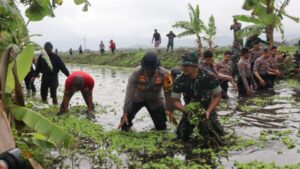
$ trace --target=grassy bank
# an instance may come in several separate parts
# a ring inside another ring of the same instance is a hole
[[[68,63],[85,64],[106,65],[124,67],[134,67],[140,65],[141,60],[144,55],[148,50],[144,50],[140,49],[142,50],[122,50],[118,51],[114,54],[110,53],[106,53],[101,55],[99,52],[89,52],[81,54],[76,53],[71,56],[69,53],[61,53],[60,55],[65,62]],[[193,49],[177,49],[172,52],[167,52],[164,50],[159,51],[161,52],[157,52],[158,57],[160,58],[161,65],[164,67],[169,69],[180,65],[181,56],[186,52],[189,50],[195,50]],[[226,50],[227,49],[223,48],[216,51],[216,55],[221,56],[220,54]]]
[[[72,56],[67,52],[65,52],[58,54],[61,56],[65,63],[85,64],[100,65],[114,66],[121,67],[134,67],[140,65],[140,62],[145,53],[150,50],[139,49],[137,50],[120,50],[113,54],[107,51],[106,53],[102,54],[99,52],[91,51],[80,54],[78,52],[74,52]],[[161,65],[166,68],[169,69],[180,66],[181,57],[185,52],[190,51],[195,49],[180,48],[175,50],[172,52],[168,52],[164,49],[160,49],[162,50],[156,53],[160,59]],[[231,50],[228,48],[219,48],[214,50],[215,56],[215,61],[218,61],[222,59],[223,53],[227,50]],[[280,46],[279,51],[285,52],[292,56],[297,49],[296,47],[284,46]]]

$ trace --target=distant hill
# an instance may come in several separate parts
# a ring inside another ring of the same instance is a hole
[[[298,43],[300,39],[300,36],[299,38],[288,40],[287,43],[289,45],[298,45]]]

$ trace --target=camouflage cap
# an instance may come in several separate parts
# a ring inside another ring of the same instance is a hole
[[[182,60],[181,65],[184,66],[188,65],[193,66],[198,66],[199,62],[198,58],[198,54],[195,50],[194,52],[190,52],[186,53],[182,56]]]

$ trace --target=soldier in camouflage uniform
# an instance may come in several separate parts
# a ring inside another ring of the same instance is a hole
[[[189,140],[195,126],[189,122],[188,117],[192,113],[187,110],[186,105],[192,102],[200,103],[200,104],[205,111],[203,115],[203,119],[208,119],[211,123],[215,131],[220,135],[224,135],[224,131],[219,122],[217,118],[216,112],[214,111],[218,104],[221,98],[221,89],[219,85],[218,81],[215,76],[206,71],[199,68],[198,65],[198,56],[196,52],[192,52],[184,55],[182,59],[182,73],[175,81],[172,88],[172,93],[171,95],[175,108],[183,113],[181,120],[177,129],[177,137],[182,139],[186,141]],[[180,101],[182,93],[184,98],[185,106]]]

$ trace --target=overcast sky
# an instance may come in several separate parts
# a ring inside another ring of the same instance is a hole
[[[90,0],[91,6],[88,12],[82,12],[82,6],[76,6],[72,0],[64,0],[64,3],[55,10],[56,18],[47,17],[43,20],[39,22],[31,22],[29,25],[30,34],[41,34],[44,36],[32,38],[34,41],[42,45],[47,41],[51,41],[56,49],[63,50],[67,50],[71,47],[76,50],[81,43],[83,45],[84,36],[86,39],[86,48],[95,50],[98,49],[100,40],[103,40],[107,47],[110,39],[116,41],[117,48],[146,47],[152,47],[151,41],[154,28],[158,29],[162,37],[162,46],[166,46],[167,38],[165,35],[172,29],[176,34],[182,31],[180,29],[176,29],[171,26],[177,21],[189,19],[187,3],[191,3],[193,5],[200,4],[201,19],[207,24],[209,16],[213,14],[216,20],[217,32],[216,44],[221,45],[229,45],[232,40],[232,32],[228,29],[232,21],[232,15],[241,14],[247,14],[249,13],[241,9],[244,0]],[[283,19],[287,39],[291,39],[300,37],[300,25],[288,19]],[[291,0],[289,6],[286,8],[289,14],[300,17],[300,0]],[[175,46],[194,46],[194,37],[189,38],[180,38],[175,39]]]

